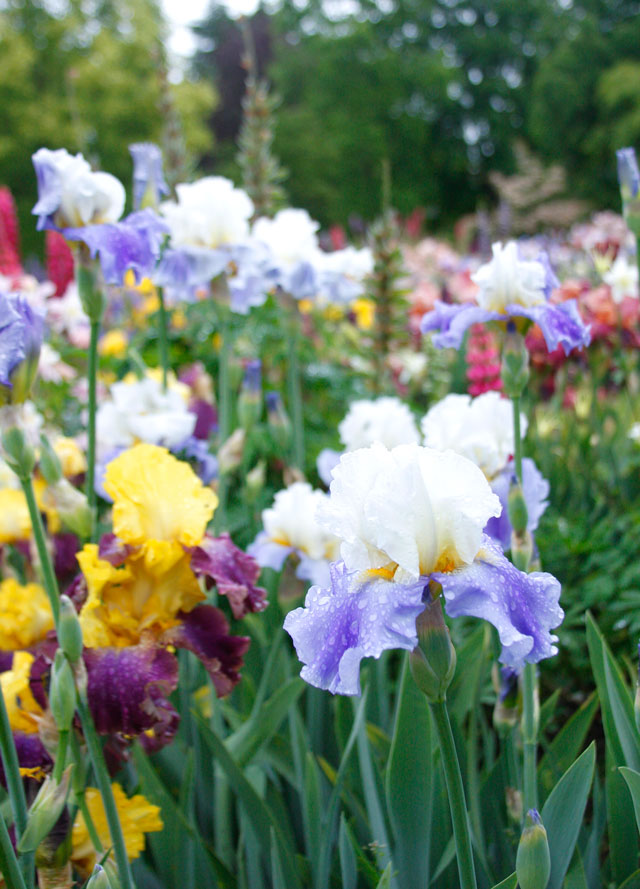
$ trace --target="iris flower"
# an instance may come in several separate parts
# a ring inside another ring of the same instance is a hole
[[[504,245],[497,243],[492,246],[493,257],[490,262],[480,267],[472,278],[479,288],[477,303],[449,304],[437,301],[434,309],[423,317],[421,327],[423,333],[438,331],[433,338],[434,345],[439,348],[448,347],[459,348],[468,328],[477,323],[526,319],[535,323],[540,327],[549,351],[553,351],[561,345],[567,355],[572,349],[588,345],[590,341],[589,328],[582,322],[575,299],[555,305],[549,301],[550,292],[558,283],[549,265],[548,259],[544,253],[533,261],[520,258],[517,244],[512,241]]]
[[[506,559],[500,547],[482,532],[488,520],[500,514],[501,505],[478,466],[450,451],[442,453],[410,444],[388,450],[378,443],[370,447],[344,455],[334,471],[329,501],[319,512],[319,521],[341,539],[341,560],[332,564],[330,585],[311,587],[303,607],[290,612],[284,622],[304,666],[300,675],[312,685],[342,694],[360,694],[359,667],[362,657],[379,657],[384,650],[395,648],[411,650],[417,645],[416,619],[425,606],[432,581],[441,587],[449,616],[473,616],[486,619],[496,627],[502,647],[500,661],[515,667],[556,654],[556,637],[549,632],[564,618],[559,604],[560,584],[550,573],[521,573]]]

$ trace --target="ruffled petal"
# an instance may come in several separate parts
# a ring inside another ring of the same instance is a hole
[[[260,612],[268,606],[266,590],[255,585],[262,569],[253,557],[234,545],[228,533],[224,533],[218,537],[206,534],[201,544],[193,549],[191,561],[191,566],[196,575],[204,576],[216,582],[219,594],[227,596],[235,619],[239,619],[249,612]]]
[[[167,743],[171,740],[177,729],[179,717],[167,697],[178,685],[178,660],[167,651],[154,645],[140,645],[123,648],[107,648],[85,649],[84,658],[88,676],[87,692],[89,704],[98,732],[102,734],[122,734],[128,736],[135,736],[152,730],[157,739]]]
[[[473,324],[482,323],[493,320],[507,320],[505,315],[485,309],[472,303],[458,304],[448,304],[436,301],[435,308],[423,316],[421,324],[421,333],[427,333],[433,331],[439,331],[433,338],[433,344],[438,348],[459,348],[466,332]]]
[[[511,305],[507,307],[507,311],[510,316],[526,317],[537,323],[541,330],[549,351],[552,352],[561,345],[567,355],[575,348],[579,349],[590,344],[591,336],[590,329],[582,320],[575,300],[569,300],[560,304],[546,303],[527,307],[518,305]]]
[[[267,567],[277,571],[281,570],[287,557],[295,551],[294,547],[274,542],[265,531],[260,531],[253,543],[248,546],[247,553],[256,560],[261,567]]]
[[[194,653],[202,662],[210,676],[219,697],[229,694],[241,678],[238,672],[243,665],[243,658],[250,644],[249,637],[229,636],[229,625],[223,613],[218,609],[209,605],[199,605],[188,613],[181,612],[178,616],[182,621],[180,625],[167,631],[164,636],[164,641],[180,648],[184,648]]]
[[[516,569],[506,558],[498,546],[485,536],[483,546],[472,565],[450,573],[436,573],[430,576],[442,586],[448,614],[452,617],[469,616],[485,619],[496,627],[502,646],[500,661],[519,669],[525,662],[537,662],[557,653],[556,637],[549,632],[561,623],[565,612],[559,607],[560,584],[551,574],[540,572],[524,573]]]
[[[352,695],[360,695],[359,666],[363,657],[379,658],[383,651],[398,648],[410,650],[417,645],[416,618],[423,608],[422,598],[427,579],[422,578],[405,585],[357,572],[349,574],[343,562],[331,564],[331,584],[330,588],[312,587],[306,595],[305,606],[288,613],[283,627],[292,637],[298,657],[304,665],[300,676],[311,685],[336,693]]]

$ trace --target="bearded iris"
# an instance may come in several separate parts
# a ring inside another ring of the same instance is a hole
[[[551,291],[558,283],[550,267],[546,253],[533,260],[520,259],[517,243],[511,241],[504,245],[497,243],[492,246],[493,257],[490,262],[480,267],[472,279],[479,287],[477,302],[455,305],[436,302],[435,308],[423,317],[421,327],[423,333],[438,331],[433,338],[434,346],[459,348],[466,332],[473,324],[491,321],[529,320],[539,325],[550,352],[561,346],[567,355],[572,349],[589,345],[590,334],[579,314],[576,301],[571,300],[555,305],[549,301]]]
[[[341,561],[332,564],[330,585],[310,589],[304,606],[287,615],[285,626],[304,665],[301,676],[314,685],[344,694],[359,694],[359,663],[364,656],[379,657],[383,650],[395,648],[411,650],[417,645],[416,618],[423,611],[431,580],[441,586],[449,616],[474,616],[486,619],[496,627],[502,646],[501,661],[518,668],[526,661],[535,662],[556,653],[555,638],[549,631],[560,623],[564,614],[558,604],[560,585],[549,573],[526,574],[515,569],[500,550],[482,531],[489,519],[500,514],[501,506],[481,471],[471,462],[449,451],[442,453],[410,444],[389,450],[378,444],[344,455],[334,471],[329,502],[319,510],[319,522],[341,540]]]

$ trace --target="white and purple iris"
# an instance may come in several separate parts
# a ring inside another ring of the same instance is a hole
[[[560,584],[553,576],[542,572],[521,573],[506,559],[502,551],[483,531],[489,519],[500,515],[501,505],[481,470],[470,461],[450,451],[440,452],[411,443],[388,450],[382,444],[376,444],[344,455],[335,470],[329,498],[318,511],[318,522],[340,539],[341,561],[332,564],[330,585],[311,587],[303,607],[292,611],[284,622],[304,666],[300,675],[311,684],[340,694],[360,694],[359,668],[362,657],[379,657],[384,650],[395,648],[411,650],[417,645],[416,619],[424,607],[424,594],[431,580],[441,585],[449,616],[472,616],[486,619],[496,627],[502,647],[500,661],[515,668],[556,654],[556,637],[549,632],[561,623],[563,612],[559,606]]]
[[[515,448],[512,416],[513,404],[494,390],[473,398],[464,394],[450,394],[431,407],[420,423],[425,445],[441,451],[450,449],[474,462],[483,472],[495,494],[499,497],[502,508],[500,515],[490,518],[484,530],[507,551],[511,546],[512,527],[508,515],[507,503],[510,487],[515,474],[513,456]],[[524,458],[523,463],[522,491],[527,508],[527,529],[532,533],[537,529],[539,521],[548,504],[549,485],[530,458]],[[525,415],[521,414],[520,427],[523,437],[526,432],[527,422]]]
[[[118,179],[107,173],[93,171],[81,154],[72,157],[64,148],[53,151],[42,147],[33,156],[38,186],[38,200],[32,211],[38,218],[37,230],[50,229],[60,231],[67,240],[84,242],[93,258],[98,255],[106,283],[122,284],[127,271],[132,270],[138,280],[151,275],[155,268],[168,227],[151,209],[138,211],[119,221],[125,202],[125,191]]]
[[[297,482],[275,494],[273,506],[262,512],[263,529],[246,551],[262,566],[280,571],[288,557],[293,556],[297,559],[296,577],[323,585],[329,582],[329,566],[331,561],[337,557],[339,541],[335,535],[320,525],[316,517],[318,511],[328,498],[324,492],[313,489],[307,482]]]
[[[590,341],[589,328],[582,322],[575,299],[555,305],[549,301],[551,290],[558,284],[544,252],[536,260],[520,259],[517,243],[511,241],[504,245],[497,243],[492,246],[493,259],[479,268],[472,279],[479,287],[477,303],[449,304],[437,301],[434,309],[423,317],[421,327],[423,333],[438,331],[433,338],[434,345],[439,348],[450,347],[459,348],[466,332],[473,324],[491,321],[505,321],[525,318],[539,325],[548,348],[552,352],[561,345],[567,355],[572,349],[588,345]]]
[[[14,292],[10,293],[0,293],[0,402],[6,398],[14,402],[22,401],[26,398],[37,369],[39,355],[43,337],[44,320],[41,312],[34,308],[23,294]]]

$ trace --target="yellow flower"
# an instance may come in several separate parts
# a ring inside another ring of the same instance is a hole
[[[0,650],[17,650],[27,648],[44,638],[46,634],[54,625],[50,604],[43,588],[34,582],[22,587],[14,578],[8,578],[0,583]]]
[[[310,314],[313,309],[313,301],[305,298],[298,301],[298,308],[301,314],[306,315]]]
[[[187,324],[187,317],[185,313],[182,309],[177,309],[172,312],[171,320],[172,326],[177,330],[181,330],[185,328]]]
[[[121,358],[125,356],[128,348],[128,337],[121,329],[115,329],[109,331],[100,339],[99,350],[100,355],[107,357]]]
[[[31,531],[31,523],[26,500],[23,491],[10,488],[0,489],[0,544],[11,543],[29,538]]]
[[[0,674],[0,685],[8,715],[11,731],[20,731],[26,733],[37,733],[43,711],[33,696],[29,683],[30,672],[34,657],[29,652],[19,651],[14,654],[13,659],[12,669]]]
[[[180,546],[194,546],[200,543],[218,502],[217,497],[210,488],[204,486],[189,464],[179,461],[164,448],[146,443],[141,443],[126,451],[108,464],[104,485],[106,491],[114,499],[113,516],[113,530],[117,537],[128,544],[143,544],[155,540],[155,552],[151,554],[154,560],[160,559],[163,548],[169,561],[177,559]]]
[[[88,543],[77,556],[80,567],[87,581],[88,597],[80,613],[84,644],[88,647],[123,647],[137,644],[146,635],[159,636],[166,630],[179,622],[176,616],[179,611],[190,611],[205,597],[190,567],[190,556],[181,549],[179,559],[168,566],[162,558],[155,561],[151,560],[145,547],[131,553],[124,564],[117,567],[99,557],[98,546]]]
[[[145,847],[145,834],[162,830],[163,826],[159,807],[151,803],[142,795],[138,794],[128,799],[120,784],[113,783],[112,788],[129,860],[137,859]],[[82,813],[78,811],[72,830],[72,847],[71,860],[83,877],[87,876],[102,857],[94,848]],[[111,848],[112,843],[103,803],[99,790],[89,787],[85,793],[85,800],[93,823],[104,850]]]
[[[53,444],[53,449],[60,460],[63,474],[66,478],[76,476],[86,471],[87,465],[86,459],[84,453],[74,439],[60,436]]]
[[[359,298],[352,303],[352,308],[355,314],[356,320],[356,324],[360,330],[368,330],[372,328],[375,318],[375,304],[373,300],[365,298]]]
[[[326,320],[335,322],[339,321],[343,318],[344,312],[343,307],[333,304],[329,304],[324,310],[323,315]]]

